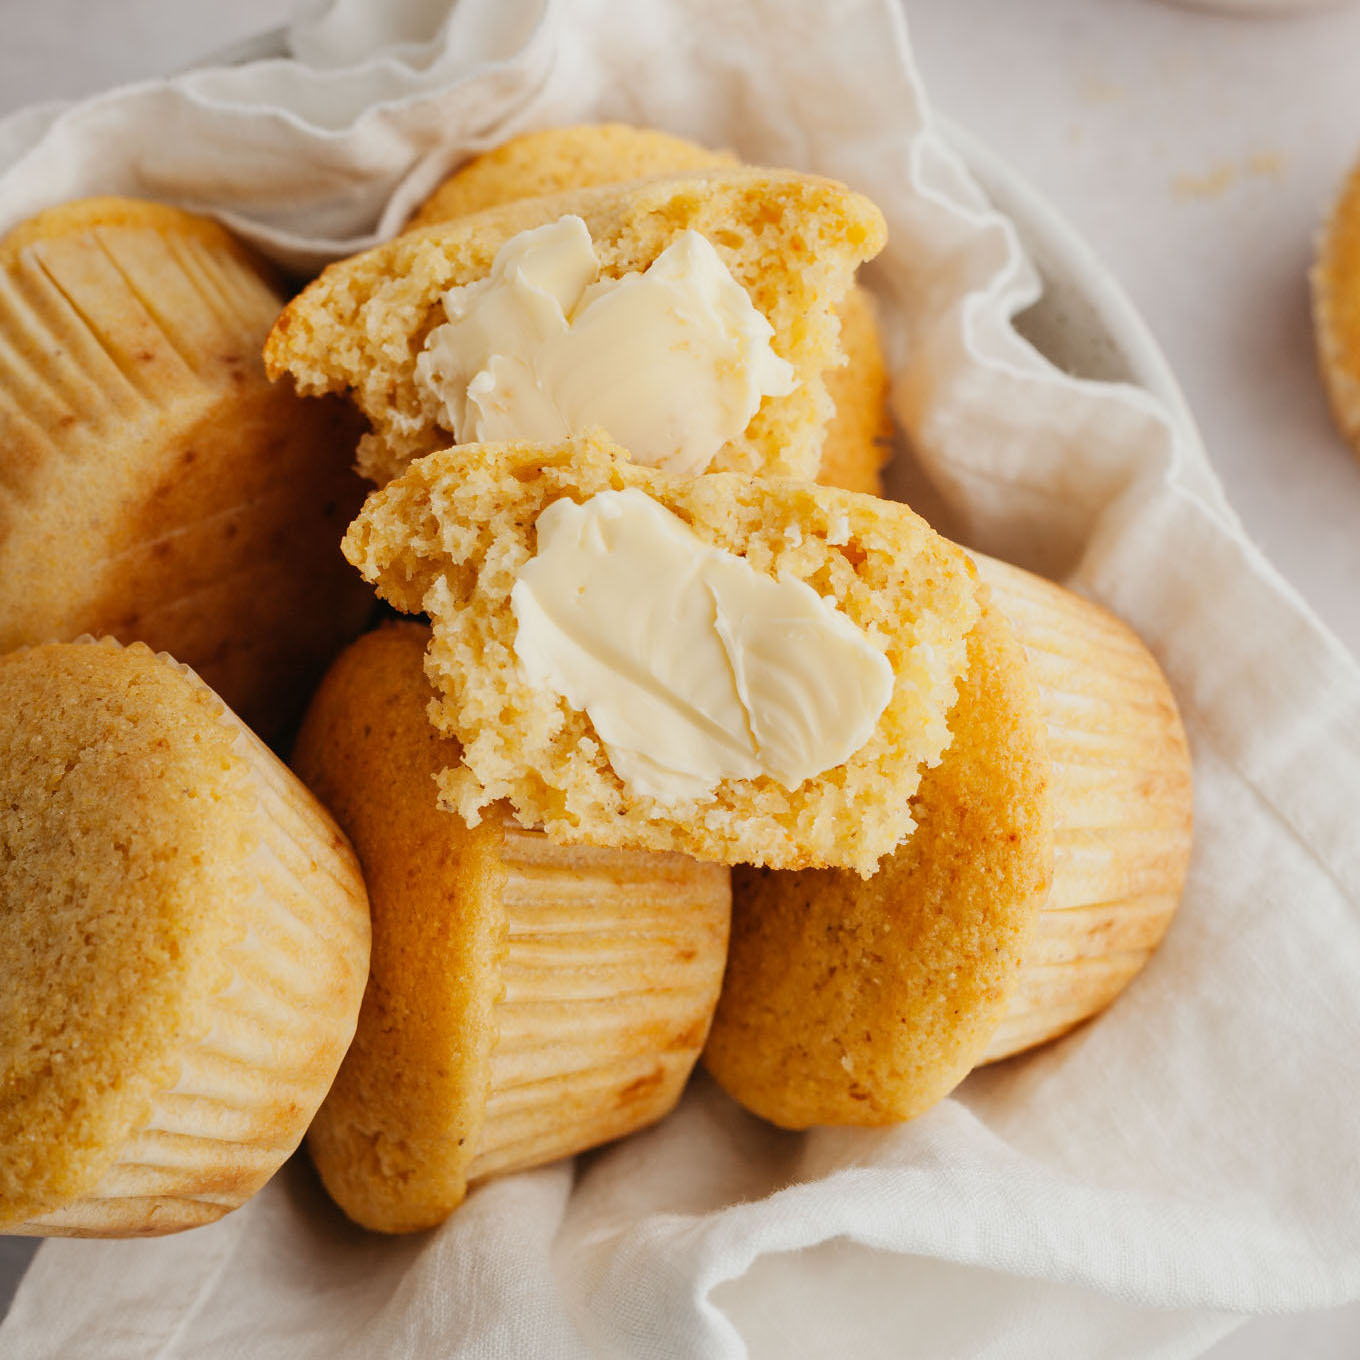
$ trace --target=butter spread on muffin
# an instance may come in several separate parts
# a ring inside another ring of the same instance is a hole
[[[538,552],[520,571],[510,596],[517,625],[514,649],[531,682],[587,712],[619,777],[660,802],[710,796],[720,779],[771,776],[788,790],[844,761],[867,741],[893,692],[893,670],[880,649],[839,610],[799,579],[772,580],[735,554],[706,544],[680,519],[637,488],[599,492],[582,504],[565,497],[550,504],[536,521]]]
[[[416,363],[417,376],[440,400],[442,422],[461,443],[519,438],[550,442],[600,426],[644,463],[683,473],[703,472],[723,445],[743,432],[765,396],[786,396],[795,386],[794,368],[771,350],[772,331],[706,238],[693,230],[681,233],[643,272],[600,281],[600,264],[583,219],[567,214],[555,222],[518,234],[501,247],[486,279],[448,290],[441,299],[449,322],[432,330]]]

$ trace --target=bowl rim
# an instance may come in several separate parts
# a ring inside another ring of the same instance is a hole
[[[946,141],[980,182],[991,204],[1014,223],[1022,245],[1052,262],[1059,261],[1067,268],[1067,283],[1085,299],[1112,345],[1126,363],[1131,381],[1161,401],[1180,432],[1202,452],[1202,442],[1190,407],[1170,364],[1150,328],[1124,288],[1093,247],[1049,200],[997,153],[951,118],[937,113],[936,120]]]

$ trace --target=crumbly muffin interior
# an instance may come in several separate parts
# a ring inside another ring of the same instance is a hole
[[[437,398],[415,381],[415,364],[430,331],[444,320],[441,295],[488,275],[498,248],[516,234],[574,213],[586,221],[605,280],[645,270],[680,233],[693,229],[706,237],[774,331],[773,350],[794,366],[798,386],[787,396],[766,398],[742,435],[723,446],[712,463],[715,469],[814,477],[831,405],[822,374],[843,361],[836,308],[851,285],[856,265],[880,251],[886,233],[881,215],[870,201],[829,181],[785,172],[733,168],[521,200],[404,235],[369,252],[331,266],[284,310],[266,346],[266,367],[273,378],[290,372],[305,395],[348,390],[374,428],[359,449],[360,472],[381,486],[413,459],[450,443],[450,433],[439,426]]]
[[[941,538],[905,506],[815,485],[726,473],[682,479],[631,464],[623,451],[595,436],[549,446],[506,442],[449,449],[420,460],[369,501],[344,541],[345,554],[397,609],[431,616],[434,631],[425,669],[442,696],[430,707],[437,728],[462,742],[464,763],[441,774],[444,802],[474,824],[487,804],[506,797],[524,826],[541,825],[560,842],[685,851],[700,858],[788,867],[837,864],[866,873],[912,829],[908,800],[918,784],[920,765],[934,763],[950,738],[946,718],[965,659],[965,638],[978,614],[973,568],[961,551]],[[630,788],[616,775],[587,716],[529,683],[517,660],[510,595],[520,570],[536,551],[535,522],[545,507],[564,495],[580,502],[601,491],[637,487],[681,518],[702,540],[742,556],[758,572],[799,579],[834,604],[884,652],[894,673],[893,693],[870,739],[846,761],[789,791],[768,777],[721,781],[711,799],[662,804]]]
[[[215,698],[142,647],[78,644],[28,648],[0,658],[0,977],[0,1226],[17,1224],[90,1189],[113,1157],[121,1140],[144,1119],[154,1092],[174,1083],[176,1050],[202,1026],[202,1002],[224,982],[230,917],[213,907],[239,898],[244,789],[231,776],[239,763]]]

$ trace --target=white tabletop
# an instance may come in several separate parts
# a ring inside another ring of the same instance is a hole
[[[965,7],[942,0],[906,0],[921,70],[936,99],[1050,198],[1103,257],[1146,318],[1181,382],[1227,493],[1252,536],[1354,653],[1360,650],[1360,463],[1332,428],[1315,368],[1306,276],[1316,231],[1345,171],[1360,154],[1359,6],[1289,19],[1233,19],[1147,0],[974,0]]]
[[[1360,464],[1330,426],[1313,359],[1306,276],[1314,233],[1344,171],[1360,153],[1360,86],[1354,60],[1360,49],[1360,6],[1288,20],[1233,19],[1144,0],[905,0],[922,73],[940,105],[1014,164],[1090,241],[1124,284],[1170,358],[1234,506],[1278,567],[1351,649],[1360,654]],[[201,53],[281,21],[280,0],[118,0],[7,0],[0,56],[0,115],[29,102],[83,94],[186,65]],[[1210,1353],[1217,1360],[1272,1360],[1287,1353],[1313,1360],[1353,1360],[1360,1352],[1359,1305],[1329,1313],[1251,1321]],[[0,1239],[0,1308],[4,1307],[32,1246],[21,1239]]]

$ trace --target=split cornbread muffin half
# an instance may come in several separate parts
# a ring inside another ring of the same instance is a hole
[[[273,739],[295,722],[330,658],[361,629],[372,601],[337,552],[338,537],[362,500],[362,483],[345,465],[360,424],[342,402],[309,402],[265,377],[259,351],[284,302],[269,268],[214,221],[160,204],[99,197],[49,209],[0,239],[0,650],[88,633],[144,642],[192,666],[257,730]]]
[[[909,801],[922,766],[936,761],[950,739],[946,720],[978,610],[975,573],[967,558],[903,505],[807,483],[724,472],[684,478],[637,465],[620,449],[591,435],[553,445],[508,443],[453,447],[419,460],[370,499],[343,542],[346,556],[395,608],[434,621],[426,669],[440,695],[430,714],[438,729],[460,742],[462,762],[440,774],[441,800],[474,827],[488,805],[507,799],[521,825],[544,828],[557,843],[681,851],[706,859],[782,866],[840,865],[866,874],[912,830]]]
[[[86,641],[19,649],[0,658],[0,1076],[0,1232],[36,1235],[131,1236],[162,1234],[214,1221],[255,1193],[297,1147],[354,1033],[370,955],[367,899],[358,864],[345,837],[308,791],[191,671],[141,645]]]
[[[660,175],[735,166],[740,162],[731,152],[711,149],[661,131],[614,123],[555,127],[520,135],[460,166],[421,204],[407,225],[410,230],[468,215],[512,201]],[[887,376],[871,299],[860,285],[850,287],[838,309],[844,363],[822,375],[834,410],[826,428],[816,480],[850,490],[880,495],[880,470],[891,452],[893,429],[887,406]]]
[[[1191,783],[1187,747],[1171,693],[1153,658],[1126,626],[1092,603],[1015,568],[978,558],[991,598],[969,640],[969,664],[950,723],[955,737],[939,765],[926,771],[912,804],[918,830],[867,880],[835,869],[784,873],[737,868],[728,970],[703,1062],[728,1093],[753,1111],[782,1126],[891,1123],[913,1117],[945,1097],[974,1067],[1057,1037],[1110,1003],[1147,960],[1171,921],[1184,884],[1191,841]]]
[[[457,743],[436,733],[426,715],[435,694],[421,669],[430,631],[415,623],[398,623],[363,637],[335,663],[309,709],[294,754],[294,766],[354,840],[369,888],[373,923],[372,967],[355,1039],[307,1138],[325,1187],[350,1217],[369,1228],[396,1233],[434,1226],[459,1205],[471,1184],[586,1149],[658,1120],[677,1102],[707,1033],[723,970],[730,904],[729,870],[672,854],[555,845],[541,832],[522,829],[502,806],[488,808],[475,829],[438,805],[437,775],[460,759]]]
[[[836,313],[859,263],[880,251],[886,233],[880,212],[866,199],[832,182],[790,173],[736,167],[519,200],[412,232],[329,268],[288,306],[270,336],[264,357],[271,377],[291,374],[304,394],[349,392],[373,428],[360,447],[359,470],[381,486],[417,457],[451,444],[522,438],[547,443],[602,427],[640,462],[690,474],[712,469],[813,477],[831,407],[823,375],[842,360]]]

